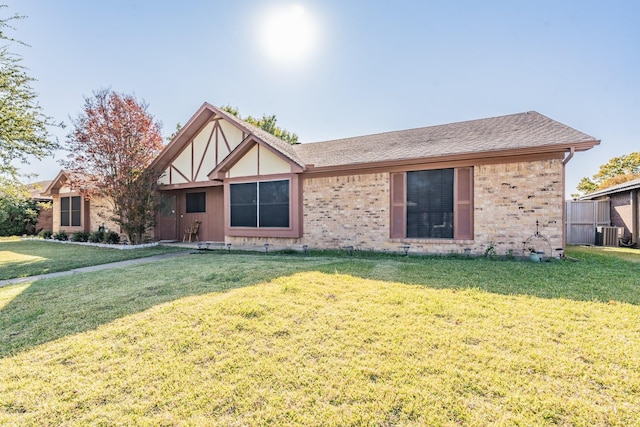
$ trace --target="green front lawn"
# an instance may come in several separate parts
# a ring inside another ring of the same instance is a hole
[[[77,268],[162,254],[184,249],[172,247],[160,246],[137,249],[123,250],[62,243],[39,240],[21,240],[16,238],[10,239],[0,239],[0,280],[71,270]]]
[[[349,257],[218,254],[197,255],[110,271],[46,280],[0,289],[0,424],[27,425],[305,425],[637,425],[640,418],[640,285],[638,277],[640,252],[619,253],[573,247],[568,254],[583,261],[544,263],[466,259],[403,257]]]

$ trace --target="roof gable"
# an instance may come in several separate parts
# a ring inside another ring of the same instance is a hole
[[[88,195],[95,193],[98,189],[95,184],[95,180],[92,180],[90,175],[73,172],[65,170],[61,170],[53,180],[49,181],[49,184],[45,190],[39,193],[44,196],[50,196],[54,194],[58,194],[63,187],[67,186],[83,194]]]
[[[204,103],[153,162],[150,167],[165,172],[159,182],[165,185],[193,185],[193,183],[207,181],[213,170],[219,170],[222,163],[227,165],[242,155],[244,150],[239,147],[244,147],[252,141],[260,143],[284,158],[298,169],[303,169],[303,165],[291,145],[268,133],[208,103]],[[233,138],[226,137],[233,132]],[[230,128],[236,129],[231,133]]]

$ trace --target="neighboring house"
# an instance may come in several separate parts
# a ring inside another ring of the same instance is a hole
[[[53,226],[52,204],[52,200],[51,196],[42,194],[45,190],[50,185],[51,181],[41,181],[33,183],[27,184],[27,190],[29,191],[31,199],[35,201],[38,214],[34,230],[27,230],[28,232],[37,233],[43,230],[51,230]]]
[[[160,189],[163,201],[155,231],[157,240],[180,240],[185,229],[194,221],[201,221],[199,236],[201,241],[222,241],[240,246],[262,246],[265,242],[277,247],[339,248],[348,246],[361,250],[398,251],[402,245],[410,245],[411,252],[434,253],[462,253],[466,248],[477,254],[493,247],[500,253],[521,253],[524,241],[536,232],[536,221],[553,249],[564,247],[564,196],[565,165],[576,152],[588,150],[600,143],[595,138],[534,112],[322,142],[291,145],[205,102],[150,166],[163,172]]]
[[[87,232],[96,231],[101,225],[110,230],[119,231],[120,227],[111,220],[112,212],[112,207],[110,200],[93,191],[89,198],[86,190],[73,188],[70,184],[71,173],[62,170],[50,183],[43,195],[51,196],[53,203],[53,218],[51,230],[55,232],[64,231],[70,234],[78,232]]]
[[[638,244],[638,236],[640,232],[640,179],[633,180],[591,193],[581,197],[580,200],[609,200],[610,204],[610,217],[612,226],[620,227],[624,227],[624,239],[630,239],[632,243]]]

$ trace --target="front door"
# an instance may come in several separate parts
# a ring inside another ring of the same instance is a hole
[[[160,205],[158,213],[158,219],[155,233],[157,240],[177,240],[178,238],[177,233],[176,196],[172,194],[167,194],[163,193],[160,197]]]

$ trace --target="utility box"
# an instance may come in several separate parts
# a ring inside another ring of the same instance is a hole
[[[596,228],[596,245],[601,246],[617,247],[618,245],[619,239],[623,237],[624,229],[623,227],[600,226]]]

